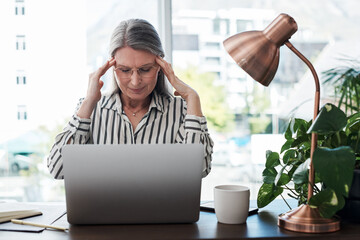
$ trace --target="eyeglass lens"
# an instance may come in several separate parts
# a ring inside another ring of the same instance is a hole
[[[154,76],[156,71],[156,68],[154,66],[150,66],[146,67],[143,67],[135,70],[140,77],[145,78],[150,78]],[[116,72],[120,78],[131,78],[132,75],[134,71],[134,69],[127,68],[123,67],[120,67],[115,69]]]

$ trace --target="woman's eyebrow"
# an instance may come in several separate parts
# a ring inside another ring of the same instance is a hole
[[[141,68],[142,67],[146,67],[151,66],[155,63],[148,63],[147,64],[143,64],[143,65],[139,67]]]
[[[155,63],[147,63],[142,65],[139,67],[139,68],[151,66]],[[119,68],[117,67],[129,68],[130,70],[131,67],[120,64],[119,64],[114,67]]]
[[[119,64],[117,65],[116,63],[115,67],[117,68],[121,67],[126,68],[130,68],[130,67],[123,65]]]

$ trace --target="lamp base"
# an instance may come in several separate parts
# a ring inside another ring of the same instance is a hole
[[[286,213],[279,215],[278,222],[278,226],[290,231],[310,233],[319,233],[334,232],[340,230],[340,220],[333,218],[329,219],[321,217],[321,216],[317,208],[311,208],[310,206],[303,204],[297,208]]]

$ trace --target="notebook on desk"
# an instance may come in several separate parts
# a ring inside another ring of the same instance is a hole
[[[72,224],[133,224],[156,223],[190,223],[199,220],[201,183],[204,154],[202,144],[155,144],[153,145],[67,145],[62,149],[67,211],[68,222]]]

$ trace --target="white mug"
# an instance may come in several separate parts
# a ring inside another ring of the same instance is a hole
[[[214,206],[217,219],[220,223],[231,224],[240,224],[245,223],[248,216],[249,206],[250,189],[248,187],[237,185],[219,185],[214,188]]]

